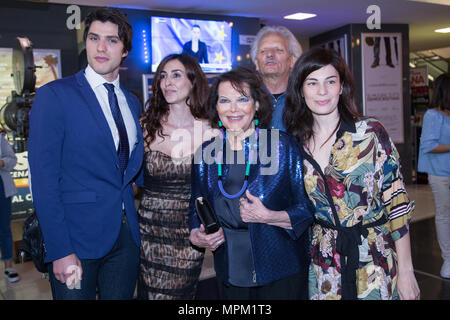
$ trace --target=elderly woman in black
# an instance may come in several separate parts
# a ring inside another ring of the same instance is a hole
[[[243,68],[238,68],[217,77],[211,89],[207,104],[211,126],[220,128],[222,134],[204,143],[197,151],[192,169],[192,191],[189,221],[191,242],[196,246],[206,248],[214,252],[214,262],[221,299],[307,299],[307,270],[310,262],[308,254],[309,242],[308,229],[312,221],[312,214],[302,181],[302,161],[298,145],[290,135],[277,130],[264,129],[270,124],[272,106],[259,76],[253,71]],[[207,234],[199,219],[194,203],[199,197],[207,200],[216,213],[220,226],[219,231]]]

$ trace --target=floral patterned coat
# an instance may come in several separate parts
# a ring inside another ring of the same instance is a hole
[[[324,226],[328,224],[336,226],[335,217],[339,219],[338,225],[342,228],[350,228],[360,223],[363,227],[385,219],[383,224],[366,228],[365,236],[358,234],[361,238],[357,247],[356,274],[356,291],[357,299],[398,299],[397,288],[397,257],[394,243],[408,232],[408,226],[415,204],[410,201],[405,189],[400,171],[399,154],[381,123],[374,119],[369,118],[353,123],[341,122],[336,141],[332,148],[329,163],[323,172],[314,160],[305,145],[303,149],[304,154],[309,156],[304,158],[304,180],[306,190],[315,207],[315,222],[312,231],[310,278],[309,285],[310,299],[342,299],[342,264],[347,262],[343,260],[336,247],[338,230]],[[331,197],[336,210],[331,210]]]

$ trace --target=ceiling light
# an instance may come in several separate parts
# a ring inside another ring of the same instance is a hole
[[[284,16],[284,19],[301,20],[303,20],[315,17],[316,15],[317,14],[303,13],[300,12],[300,13],[291,14],[291,15]]]
[[[439,29],[435,30],[435,32],[442,33],[449,33],[450,31],[450,27],[446,27],[448,28]]]

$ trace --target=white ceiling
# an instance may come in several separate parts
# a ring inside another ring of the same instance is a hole
[[[435,29],[450,27],[450,0],[298,0],[128,0],[49,0],[47,2],[99,6],[109,6],[162,11],[211,14],[239,16],[260,18],[263,24],[274,24],[287,26],[303,42],[312,36],[352,23],[365,23],[370,14],[366,13],[367,7],[374,4],[380,6],[381,16],[381,24],[388,23],[410,24],[410,51],[416,51],[434,49],[450,46],[450,33],[442,34],[434,32]],[[317,17],[301,21],[284,20],[283,16],[301,11],[308,13],[316,13]]]

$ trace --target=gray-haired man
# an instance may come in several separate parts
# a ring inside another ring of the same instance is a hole
[[[251,57],[262,77],[265,85],[273,100],[274,108],[272,118],[272,128],[280,129],[284,131],[285,129],[282,119],[282,115],[285,103],[285,92],[287,88],[290,72],[294,64],[302,53],[301,46],[293,34],[286,28],[282,26],[264,26],[257,34],[251,49]]]

